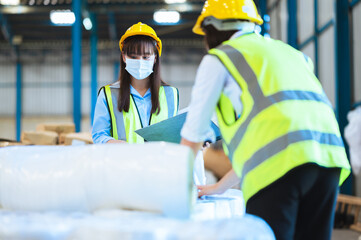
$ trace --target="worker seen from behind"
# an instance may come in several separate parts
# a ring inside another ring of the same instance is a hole
[[[141,143],[145,140],[133,131],[161,121],[176,115],[178,110],[178,90],[162,81],[160,74],[160,58],[162,51],[162,42],[151,27],[140,22],[130,27],[120,39],[119,44],[121,53],[120,62],[120,72],[119,81],[105,86],[100,89],[96,105],[92,132],[92,136],[94,143]]]
[[[229,181],[234,182],[237,177],[246,203],[246,212],[263,218],[272,228],[278,240],[301,239],[330,239],[333,225],[333,218],[339,184],[343,183],[350,173],[350,168],[333,109],[313,71],[313,65],[309,57],[280,41],[265,38],[254,32],[255,26],[263,23],[252,0],[207,0],[193,30],[197,34],[204,35],[209,51],[200,64],[192,92],[192,97],[187,118],[182,130],[182,144],[190,146],[196,153],[207,130],[207,122],[211,119],[212,113],[216,110],[219,126],[222,134],[224,151],[231,161],[234,171],[227,174],[225,184]],[[201,190],[210,193],[205,185]]]

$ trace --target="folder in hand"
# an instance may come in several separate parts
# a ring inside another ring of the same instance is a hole
[[[139,135],[144,138],[145,141],[162,141],[174,143],[180,143],[181,139],[180,133],[186,119],[187,112],[180,114],[168,119],[164,120],[160,122],[135,131]],[[221,140],[221,134],[219,129],[212,121],[211,126],[215,134],[217,140]]]

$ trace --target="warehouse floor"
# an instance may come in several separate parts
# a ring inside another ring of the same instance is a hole
[[[333,231],[332,240],[361,240],[361,233],[352,230],[344,229],[337,229]]]

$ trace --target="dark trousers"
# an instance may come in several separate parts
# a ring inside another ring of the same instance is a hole
[[[306,164],[292,170],[278,180],[256,194],[248,200],[246,207],[246,212],[260,217],[266,221],[274,231],[277,240],[305,239],[310,240],[314,239],[321,240],[331,239],[336,201],[337,199],[340,168],[326,168],[320,167],[314,164]]]

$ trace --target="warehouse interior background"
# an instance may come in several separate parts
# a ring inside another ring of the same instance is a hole
[[[179,89],[180,97],[180,109],[189,105],[191,91],[198,65],[206,52],[203,38],[192,33],[192,29],[205,1],[187,0],[16,0],[0,0],[0,138],[19,140],[22,131],[35,129],[36,125],[42,122],[75,122],[76,131],[90,132],[93,112],[98,89],[117,80],[119,71],[119,52],[118,41],[127,28],[140,21],[153,27],[163,42],[162,67],[162,79]],[[256,4],[265,24],[257,30],[265,36],[283,41],[307,54],[314,61],[315,71],[332,103],[342,132],[347,123],[347,113],[361,103],[361,0],[257,0]],[[72,25],[56,24],[51,21],[50,14],[60,10],[68,10],[74,13],[75,21]],[[353,177],[344,186],[345,193],[361,196],[361,179]],[[160,10],[180,17],[173,22],[166,22],[174,19],[156,19],[156,13]]]

